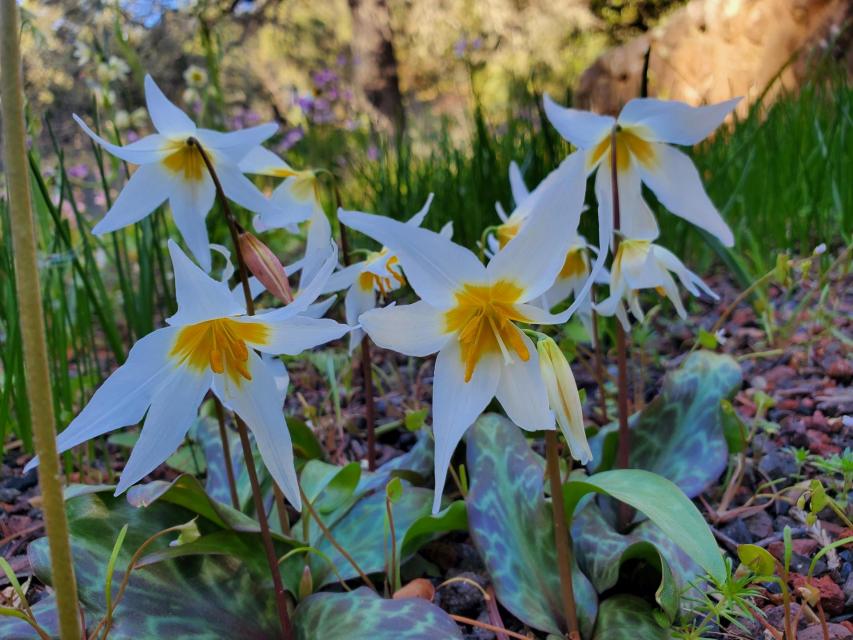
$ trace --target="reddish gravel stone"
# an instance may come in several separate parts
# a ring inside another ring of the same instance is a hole
[[[810,584],[820,592],[821,604],[828,615],[837,615],[843,612],[845,599],[842,589],[834,582],[830,576],[825,575],[818,578],[812,578]],[[799,574],[791,574],[791,580],[792,586],[797,589],[810,583],[807,577]]]

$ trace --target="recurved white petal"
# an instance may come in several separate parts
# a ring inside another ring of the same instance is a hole
[[[174,186],[173,176],[158,163],[153,163],[138,167],[122,190],[110,209],[101,221],[93,227],[93,232],[98,235],[117,230],[140,220],[152,212],[166,200]]]
[[[183,440],[186,433],[197,416],[198,409],[211,384],[211,375],[207,372],[200,375],[183,366],[167,378],[155,397],[148,412],[139,438],[121,474],[115,495],[119,495],[143,478],[175,452]]]
[[[210,176],[205,173],[200,180],[196,181],[175,180],[169,199],[174,221],[185,242],[205,272],[210,271],[212,264],[209,243],[209,238],[206,226],[206,216],[210,210],[215,199],[215,188]]]
[[[217,395],[242,418],[254,435],[260,453],[265,465],[289,501],[297,510],[301,510],[301,502],[294,462],[292,444],[282,407],[281,397],[272,374],[257,354],[250,349],[248,365],[252,380],[242,380],[239,386],[234,385],[226,376],[215,376],[214,390]]]
[[[717,301],[720,297],[695,273],[689,269],[669,250],[659,245],[654,245],[652,249],[657,260],[665,267],[676,274],[684,287],[693,295],[699,297],[700,291]]]
[[[350,287],[356,282],[363,269],[364,265],[363,261],[360,261],[338,270],[331,274],[324,288],[324,292],[330,292],[339,291]]]
[[[273,208],[272,204],[258,189],[254,184],[243,175],[235,165],[228,163],[219,163],[217,167],[217,173],[225,195],[238,204],[251,211],[260,213],[269,211]]]
[[[650,98],[639,98],[629,101],[622,110],[618,119],[620,125],[637,125],[644,128],[649,133],[643,137],[651,141],[664,142],[682,145],[693,145],[704,139],[720,125],[742,98],[737,98],[707,106],[695,107],[676,101],[668,101]]]
[[[409,305],[392,305],[382,308],[373,309],[360,315],[359,322],[374,343],[381,347],[411,356],[424,357],[442,349],[452,337],[447,331],[443,312],[422,300]]]
[[[165,150],[167,141],[164,137],[158,134],[150,135],[125,146],[114,145],[97,134],[77,115],[73,113],[72,117],[88,136],[113,155],[128,162],[141,165],[159,161],[168,154]]]
[[[421,226],[424,220],[430,209],[432,202],[434,198],[434,193],[430,193],[427,198],[425,203],[420,210],[406,222],[415,226]]]
[[[734,237],[731,230],[707,195],[698,172],[690,158],[679,150],[664,144],[654,144],[655,152],[659,162],[654,170],[641,166],[639,168],[642,179],[652,190],[663,205],[673,213],[704,229],[718,238],[726,247],[734,246]]]
[[[486,353],[480,360],[469,382],[465,383],[465,369],[458,340],[452,338],[438,354],[435,367],[433,397],[433,429],[435,441],[435,492],[433,513],[439,512],[446,477],[453,453],[465,432],[481,414],[495,394],[501,375],[502,361],[499,354]]]
[[[419,296],[438,307],[448,307],[454,303],[454,292],[467,283],[479,283],[487,281],[486,270],[473,253],[437,233],[384,217],[360,212],[339,210],[339,220],[346,225],[374,239],[396,254],[411,285]]]
[[[267,123],[231,132],[219,132],[206,129],[199,129],[196,135],[204,146],[211,148],[234,164],[240,163],[249,153],[258,148],[260,144],[266,140],[276,132],[278,125],[274,123]]]
[[[293,171],[289,164],[273,152],[259,145],[249,151],[239,163],[239,169],[245,173],[280,176],[286,172]]]
[[[528,431],[555,429],[554,417],[549,408],[547,394],[541,378],[537,349],[524,333],[519,331],[520,336],[530,354],[527,362],[513,354],[513,363],[503,364],[499,383],[496,392],[496,397],[513,423]]]
[[[169,240],[168,245],[172,261],[178,307],[177,312],[166,320],[169,324],[179,326],[198,323],[203,321],[245,313],[245,304],[243,300],[238,300],[230,291],[227,284],[210,277],[189,259],[173,240]]]
[[[525,289],[520,301],[527,301],[540,295],[550,288],[563,265],[568,250],[575,239],[575,233],[582,210],[586,179],[583,154],[576,152],[568,157],[532,191],[519,208],[531,207],[529,217],[519,232],[488,264],[487,270],[490,281],[509,280]]]
[[[562,107],[552,100],[549,95],[545,93],[544,98],[545,113],[548,119],[561,135],[572,144],[581,149],[587,149],[593,147],[609,134],[616,122],[612,117],[600,115],[585,111]]]
[[[659,228],[655,216],[643,197],[641,185],[641,175],[633,163],[626,169],[617,173],[618,177],[620,212],[620,233],[629,238],[653,240],[659,236]],[[612,175],[609,166],[601,165],[595,179],[595,186],[599,209],[599,217],[603,216],[611,226],[613,221]]]
[[[57,436],[57,450],[61,453],[77,445],[116,429],[138,423],[143,417],[158,389],[174,370],[176,366],[168,357],[176,335],[176,329],[165,328],[153,332],[137,341],[130,351],[126,362],[110,375],[75,419]],[[35,467],[39,463],[37,457],[28,463],[25,470]]]
[[[268,334],[263,342],[248,344],[262,352],[277,355],[298,355],[304,351],[339,338],[348,332],[350,327],[330,319],[322,318],[317,319],[302,315],[298,315],[279,321],[269,321],[265,318],[270,314],[266,313],[250,317],[244,316],[236,319],[240,322],[262,324],[268,328]]]
[[[509,169],[509,179],[512,196],[516,207],[520,205],[530,193],[525,183],[523,176],[519,167],[515,161],[511,161]]]
[[[302,288],[312,281],[328,258],[328,252],[333,242],[330,222],[324,211],[318,206],[314,206],[311,211],[307,227],[307,234],[305,252],[298,286]]]
[[[327,280],[337,263],[337,249],[334,244],[330,244],[326,254],[325,260],[317,271],[314,277],[304,288],[300,289],[290,304],[266,313],[263,317],[265,322],[276,322],[296,315],[306,311],[323,291]]]
[[[271,207],[259,217],[264,229],[283,228],[302,222],[311,218],[315,210],[320,210],[312,193],[304,194],[299,181],[305,180],[299,176],[292,176],[287,178],[280,184],[276,188],[270,196]]]
[[[146,75],[144,82],[146,102],[150,117],[155,127],[160,133],[171,137],[184,135],[188,137],[196,133],[195,123],[179,108],[169,101],[154,81],[150,75]]]
[[[371,279],[367,287],[363,287],[360,278],[348,289],[345,298],[345,316],[347,324],[356,328],[350,333],[349,348],[350,354],[359,344],[363,336],[363,332],[361,328],[357,327],[359,321],[359,317],[364,313],[372,309],[376,306],[376,295]]]

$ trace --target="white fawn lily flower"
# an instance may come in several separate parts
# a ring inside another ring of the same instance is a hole
[[[284,178],[283,182],[277,186],[270,197],[273,207],[259,213],[254,222],[255,227],[259,232],[276,228],[285,228],[295,231],[295,225],[309,219],[316,211],[321,209],[319,201],[319,173],[314,170],[296,170],[276,154],[261,146],[257,146],[244,157],[239,166],[242,172],[267,176]]]
[[[545,336],[536,343],[539,356],[540,371],[548,396],[550,407],[554,412],[559,426],[569,446],[571,455],[583,465],[588,464],[593,458],[586,436],[580,397],[576,382],[569,364],[562,351],[553,339]]]
[[[266,365],[259,354],[296,354],[344,335],[350,328],[329,319],[314,319],[303,314],[318,296],[337,260],[336,251],[332,249],[322,271],[289,305],[253,316],[246,315],[245,301],[239,301],[225,283],[207,276],[170,240],[178,307],[177,313],[166,320],[169,325],[146,335],[133,346],[126,361],[101,386],[83,410],[56,439],[60,453],[98,436],[145,419],[141,434],[123,471],[116,492],[116,496],[146,476],[178,448],[197,414],[198,409],[209,390],[246,422],[254,436],[265,465],[294,507],[301,508],[291,442],[283,411],[280,374]],[[39,463],[35,458],[27,468]]]
[[[404,286],[407,282],[397,256],[385,246],[378,251],[369,252],[364,260],[349,265],[332,274],[327,283],[325,292],[333,292],[346,289],[345,299],[345,312],[346,322],[352,326],[356,325],[361,314],[376,307],[377,296],[384,297]],[[405,223],[420,228],[428,212],[434,195],[430,194],[422,209]],[[357,327],[350,334],[350,353],[359,344],[363,336],[363,331]],[[452,236],[452,223],[448,223],[439,233],[450,240]]]
[[[546,324],[566,322],[576,305],[555,316],[531,303],[550,287],[563,264],[570,235],[556,232],[559,224],[574,229],[579,218],[584,195],[584,173],[580,153],[567,158],[526,200],[535,211],[522,231],[484,267],[472,252],[429,230],[371,214],[339,211],[339,221],[375,239],[397,257],[412,287],[422,300],[410,305],[393,305],[363,313],[358,320],[376,345],[419,358],[438,352],[435,368],[432,415],[436,449],[435,460],[436,490],[433,511],[438,512],[450,459],[464,433],[495,396],[511,420],[525,430],[554,429],[554,420],[540,376],[537,349],[517,324]]]
[[[620,231],[628,238],[654,240],[658,235],[658,223],[642,196],[641,184],[645,183],[668,210],[714,235],[726,246],[734,245],[733,234],[707,195],[698,172],[690,158],[681,151],[669,145],[694,145],[705,138],[720,125],[741,98],[702,107],[693,107],[680,102],[645,98],[628,101],[617,119],[611,117],[559,106],[546,95],[544,99],[545,111],[550,122],[567,141],[585,152],[587,173],[598,169],[595,184],[600,223],[612,230],[613,215],[610,150],[615,127],[617,173],[620,209]]]
[[[693,295],[699,297],[703,292],[716,301],[719,297],[704,283],[700,277],[690,270],[670,251],[645,239],[621,239],[613,262],[610,281],[610,296],[594,307],[598,312],[606,316],[616,315],[620,320],[627,331],[629,327],[627,315],[624,310],[623,299],[627,301],[629,307],[636,320],[642,321],[644,316],[638,297],[638,291],[644,289],[655,289],[659,294],[668,298],[675,307],[680,317],[685,318],[686,312],[680,297],[677,285],[670,272],[674,272],[683,286]]]
[[[204,270],[210,271],[211,259],[205,219],[215,200],[215,185],[193,140],[200,144],[214,167],[226,197],[249,210],[264,213],[271,207],[270,202],[240,171],[238,164],[248,152],[275,133],[278,126],[272,123],[227,133],[198,128],[186,114],[168,100],[148,74],[145,78],[145,92],[148,111],[157,132],[125,146],[114,145],[96,134],[75,114],[74,119],[92,139],[113,155],[131,164],[139,165],[105,216],[92,230],[99,235],[119,229],[141,220],[168,199],[175,223],[189,248]]]

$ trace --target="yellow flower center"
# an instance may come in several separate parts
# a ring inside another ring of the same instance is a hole
[[[650,168],[657,164],[658,160],[653,145],[638,135],[640,128],[622,127],[616,132],[616,159],[618,171],[623,172],[629,169],[632,157],[643,166]],[[594,166],[601,160],[608,166],[610,162],[611,134],[607,134],[588,157],[588,163],[590,167]]]
[[[569,250],[564,263],[558,275],[558,279],[568,279],[586,276],[588,272],[588,265],[585,250],[580,247],[574,247]]]
[[[166,148],[168,154],[163,160],[163,164],[171,171],[176,174],[182,174],[185,181],[201,181],[206,168],[203,160],[198,148],[194,145],[190,145],[185,141],[170,141]]]
[[[364,271],[359,275],[358,284],[363,291],[376,290],[383,296],[397,288],[406,284],[406,280],[398,265],[399,263],[397,256],[391,256],[385,264],[385,268],[390,276],[384,276],[368,271]],[[366,263],[369,264],[385,256],[388,252],[388,248],[384,248],[379,252],[373,252],[368,258]]]
[[[220,318],[185,326],[180,330],[170,353],[181,364],[185,364],[201,373],[208,368],[215,373],[221,374],[225,373],[238,387],[242,379],[251,380],[252,376],[247,367],[249,352],[246,343],[263,344],[267,342],[269,331],[266,325],[259,323],[242,323],[229,318]]]
[[[458,338],[461,344],[461,357],[465,370],[465,382],[470,381],[477,364],[484,354],[501,352],[506,360],[511,360],[509,350],[514,351],[523,361],[527,361],[530,356],[527,346],[523,341],[521,332],[513,323],[514,321],[529,322],[517,309],[515,305],[522,293],[522,288],[507,280],[500,280],[491,285],[477,285],[467,284],[460,290],[455,293],[456,306],[446,312],[444,318],[446,332],[458,332]]]

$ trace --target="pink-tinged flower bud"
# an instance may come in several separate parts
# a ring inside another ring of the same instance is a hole
[[[290,303],[293,298],[287,275],[282,264],[269,247],[251,233],[243,231],[239,237],[240,249],[247,268],[264,286],[271,294],[285,303]]]
[[[562,432],[568,444],[572,457],[585,465],[592,460],[592,455],[585,433],[581,402],[576,383],[569,364],[562,351],[553,339],[547,337],[538,341],[537,346],[539,357],[540,371],[550,404]]]
[[[298,595],[300,601],[309,596],[313,593],[313,577],[309,565],[306,563],[304,567],[302,575],[301,575],[298,587]]]

